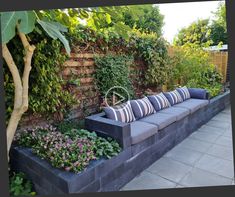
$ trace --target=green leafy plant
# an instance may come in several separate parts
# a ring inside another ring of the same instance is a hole
[[[132,39],[133,39],[136,46],[137,54],[141,56],[147,64],[147,69],[145,75],[145,84],[147,85],[160,86],[166,83],[171,66],[168,64],[167,45],[167,44],[165,40],[161,38],[158,38],[156,34],[154,33],[148,33],[150,34],[142,33],[136,31],[133,35]]]
[[[36,194],[37,193],[32,190],[32,185],[31,181],[27,180],[25,174],[21,172],[19,173],[12,172],[10,178],[10,196],[19,196],[23,195],[28,196],[35,196]]]
[[[110,158],[117,155],[121,150],[120,146],[119,145],[116,141],[109,137],[107,139],[100,137],[99,138],[95,132],[90,132],[84,129],[70,129],[72,130],[67,130],[64,134],[68,136],[73,139],[79,138],[83,138],[91,140],[94,142],[94,149],[93,149],[96,155],[96,157],[103,157]]]
[[[29,84],[29,113],[35,113],[48,116],[47,117],[56,112],[60,112],[66,114],[67,110],[74,104],[79,102],[75,100],[73,95],[66,89],[66,81],[62,80],[62,77],[60,76],[61,66],[67,58],[66,54],[61,53],[62,44],[57,40],[53,40],[44,33],[41,30],[37,25],[38,30],[33,32],[28,35],[32,42],[35,44],[36,48],[32,61],[33,66],[29,77],[29,81],[34,82]],[[14,91],[14,84],[9,70],[4,65],[4,85],[6,93],[5,99],[7,108],[7,121],[12,111]],[[14,56],[15,61],[19,68],[20,72],[23,72],[22,61],[23,51],[18,47],[21,43],[17,37],[8,42],[8,46]],[[40,34],[36,32],[40,30]]]
[[[128,56],[122,55],[115,55],[107,54],[109,55],[101,56],[97,56],[95,57],[96,71],[94,75],[98,89],[103,97],[109,89],[115,86],[119,86],[123,87],[129,92],[130,96],[133,96],[133,89],[129,76],[130,70],[129,72],[129,67],[132,62],[133,64],[133,58]]]
[[[15,139],[15,143],[21,146],[32,148],[32,152],[39,156],[41,158],[48,160],[52,166],[77,173],[81,172],[83,170],[88,166],[90,161],[101,158],[101,157],[110,158],[117,155],[121,150],[119,144],[114,140],[110,138],[105,139],[97,136],[95,132],[90,132],[86,130],[82,129],[77,129],[77,127],[72,124],[67,123],[62,125],[64,126],[59,125],[58,128],[54,127],[51,125],[47,125],[43,127],[38,127],[31,129],[24,130],[16,134]],[[60,128],[61,132],[58,131]]]
[[[173,69],[168,85],[172,90],[177,86],[185,86],[199,88],[203,88],[207,89],[212,97],[216,96],[221,92],[222,86],[222,75],[216,70],[215,66],[209,63],[209,56],[208,52],[207,52],[197,45],[185,45],[181,47],[174,47],[174,55],[171,60],[172,61]]]

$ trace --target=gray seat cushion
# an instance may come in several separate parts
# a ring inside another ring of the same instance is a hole
[[[157,113],[150,115],[139,120],[140,121],[142,121],[148,123],[153,124],[158,126],[158,130],[160,130],[171,124],[176,121],[176,115],[174,114],[166,114],[157,112]]]
[[[143,122],[139,121],[135,121],[131,123],[130,122],[131,130],[131,136],[132,144],[135,144],[144,140],[158,132],[158,127],[156,125],[150,124]]]
[[[183,119],[185,117],[190,114],[190,110],[185,108],[176,107],[172,106],[172,107],[167,108],[160,111],[159,110],[159,114],[163,113],[164,114],[174,114],[176,117],[176,121]]]
[[[191,114],[198,110],[199,109],[207,105],[209,102],[208,100],[200,99],[190,99],[188,100],[187,100],[182,103],[181,103],[173,106],[176,107],[177,107],[189,109]]]

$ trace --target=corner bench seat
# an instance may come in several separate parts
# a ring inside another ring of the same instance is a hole
[[[191,99],[185,101],[181,103],[174,105],[174,107],[179,108],[185,108],[189,110],[190,110],[190,114],[191,114],[203,107],[207,105],[208,103],[209,105],[209,101],[207,100],[199,99],[195,99],[191,98]]]
[[[136,144],[148,138],[158,132],[158,126],[144,122],[140,121],[135,121],[131,123],[130,122],[131,132],[131,144]]]

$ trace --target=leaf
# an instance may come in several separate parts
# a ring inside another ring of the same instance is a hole
[[[20,21],[19,26],[19,31],[23,33],[27,34],[33,31],[35,27],[35,24],[36,16],[34,12],[35,11],[20,11],[15,13],[17,14],[17,15]]]
[[[68,53],[69,56],[70,54],[70,50],[71,52],[70,48],[69,43],[67,39],[65,37],[61,32],[66,32],[67,30],[63,25],[57,22],[54,22],[42,20],[37,20],[37,21],[50,37],[54,39],[59,39],[63,44],[65,48],[67,53]]]
[[[111,17],[109,14],[106,14],[106,22],[109,24],[112,22]]]
[[[15,36],[16,31],[15,27],[16,29],[16,21],[17,23],[16,13],[14,12],[3,12],[5,13],[1,13],[1,21],[2,37],[2,41],[4,44],[8,42]]]
[[[24,33],[27,34],[33,31],[35,23],[35,19],[36,17],[34,12],[32,11],[19,11],[17,12],[7,12],[1,13],[1,20],[2,38],[2,43],[7,43],[15,36],[16,32],[16,26],[18,22],[19,24],[19,31]]]

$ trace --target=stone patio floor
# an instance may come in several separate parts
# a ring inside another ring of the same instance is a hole
[[[204,125],[179,144],[154,163],[122,188],[121,190],[139,190],[152,189],[169,188],[188,187],[209,186],[230,185],[234,184],[233,150],[232,137],[231,114],[230,106],[211,119],[208,123]]]

